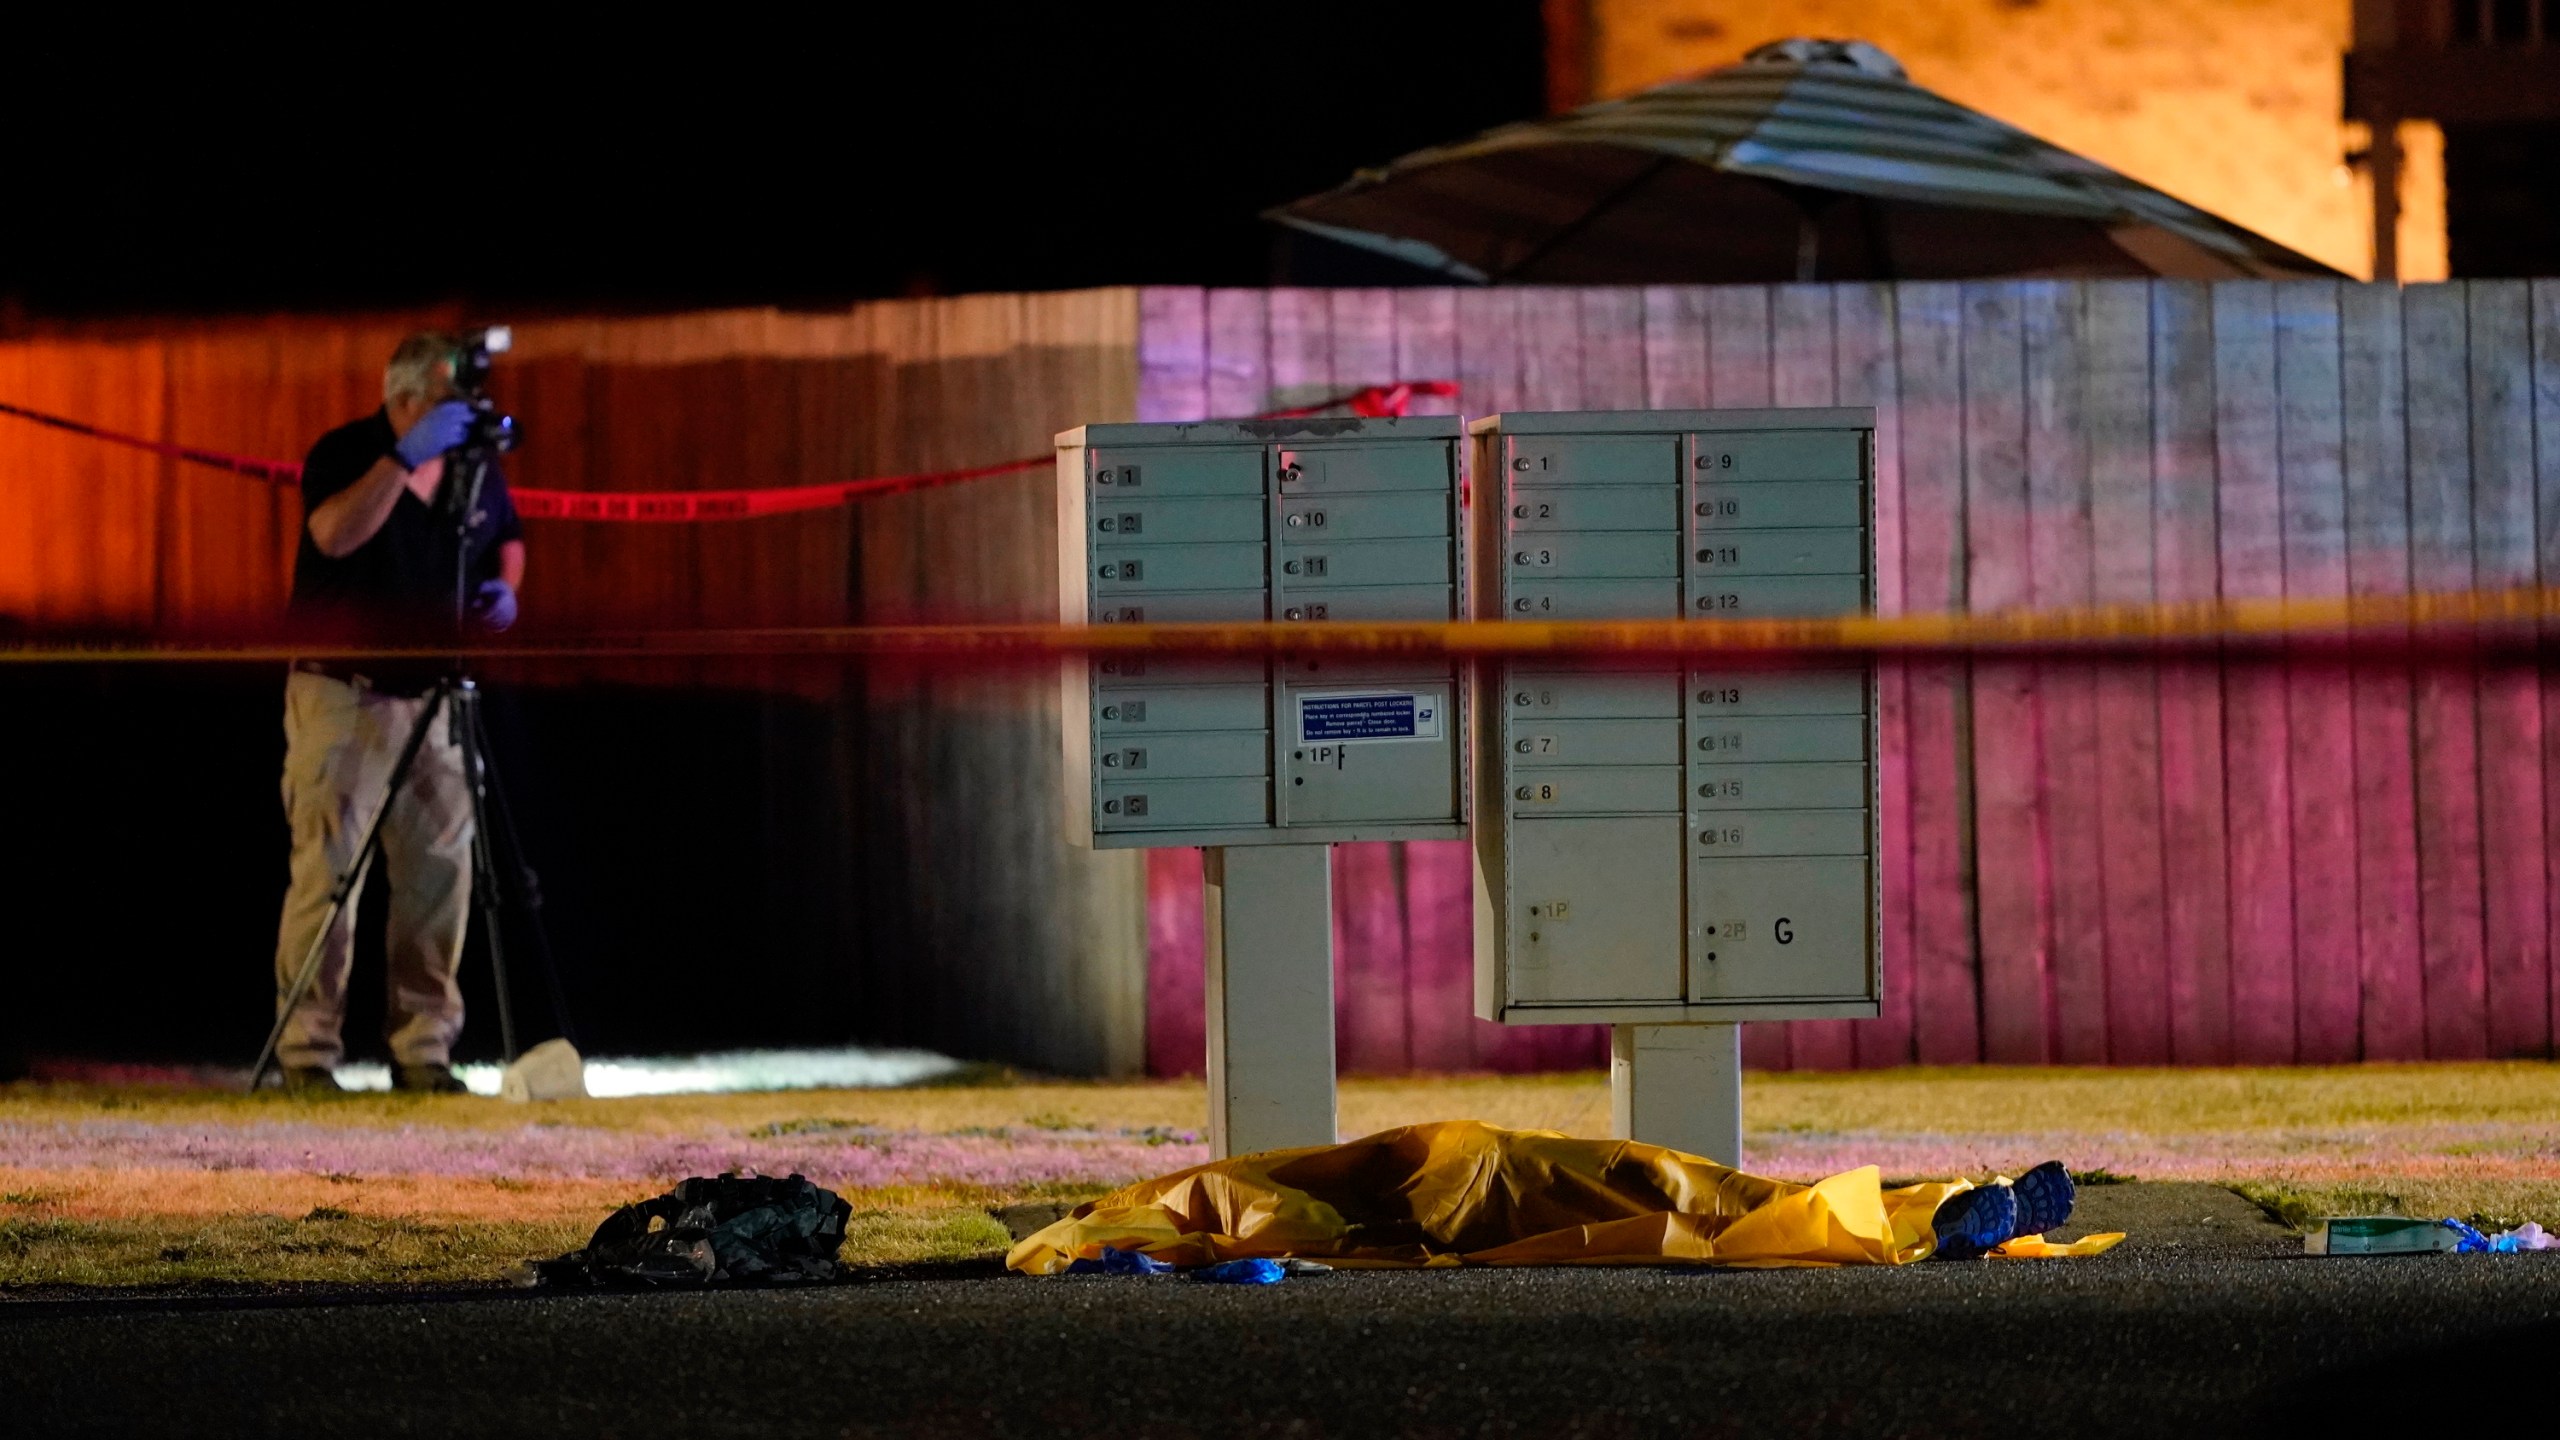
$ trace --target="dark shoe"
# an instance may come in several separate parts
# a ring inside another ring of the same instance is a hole
[[[2015,1236],[2018,1219],[2018,1199],[2010,1186],[1990,1184],[1963,1191],[1943,1202],[1933,1215],[1932,1226],[1937,1242],[1933,1258],[1951,1260],[1976,1259]]]
[[[302,1097],[344,1094],[344,1088],[337,1080],[331,1068],[322,1066],[296,1067],[282,1067],[280,1079],[282,1092],[290,1096]]]
[[[468,1094],[468,1087],[448,1064],[404,1065],[396,1066],[394,1085],[399,1092],[433,1094]]]
[[[2041,1235],[2068,1224],[2076,1199],[2076,1187],[2060,1161],[2048,1161],[2035,1167],[2013,1183],[2018,1209],[2016,1235]]]

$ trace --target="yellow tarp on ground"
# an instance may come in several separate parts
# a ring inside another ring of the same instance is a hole
[[[1013,1247],[1007,1266],[1027,1274],[1052,1274],[1108,1248],[1133,1249],[1182,1267],[1240,1258],[1306,1258],[1364,1266],[1710,1263],[1753,1267],[1902,1264],[1926,1258],[1936,1246],[1929,1222],[1942,1200],[1971,1186],[1963,1180],[1883,1189],[1877,1167],[1861,1167],[1806,1186],[1758,1177],[1662,1147],[1452,1121],[1395,1128],[1338,1145],[1265,1152],[1213,1162],[1136,1184],[1085,1205]],[[2094,1236],[2071,1245],[2017,1243],[2021,1254],[2095,1254],[2122,1236]]]

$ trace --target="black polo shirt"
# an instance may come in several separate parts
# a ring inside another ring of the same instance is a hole
[[[298,623],[334,633],[419,637],[451,634],[456,540],[451,521],[404,488],[378,533],[350,553],[333,559],[319,550],[306,523],[301,529],[289,610]],[[394,453],[397,437],[384,410],[324,434],[306,457],[301,482],[305,516],[360,479],[377,461]],[[492,465],[469,534],[471,584],[499,575],[496,547],[523,534],[503,473]]]

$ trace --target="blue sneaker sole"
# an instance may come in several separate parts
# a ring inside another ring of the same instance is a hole
[[[1943,1203],[1933,1215],[1932,1227],[1938,1241],[1933,1258],[1953,1260],[1975,1259],[2017,1234],[2018,1199],[2009,1187],[1994,1184],[1962,1192]]]
[[[2040,1235],[2068,1224],[2076,1202],[2076,1187],[2060,1161],[2048,1161],[2033,1168],[2013,1183],[2018,1212],[2016,1235]]]

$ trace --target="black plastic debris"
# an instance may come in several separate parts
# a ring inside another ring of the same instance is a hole
[[[850,1205],[838,1195],[795,1174],[786,1179],[736,1173],[715,1178],[689,1177],[663,1196],[622,1208],[602,1223],[584,1249],[533,1265],[540,1284],[563,1288],[668,1287],[821,1282],[836,1278]]]

